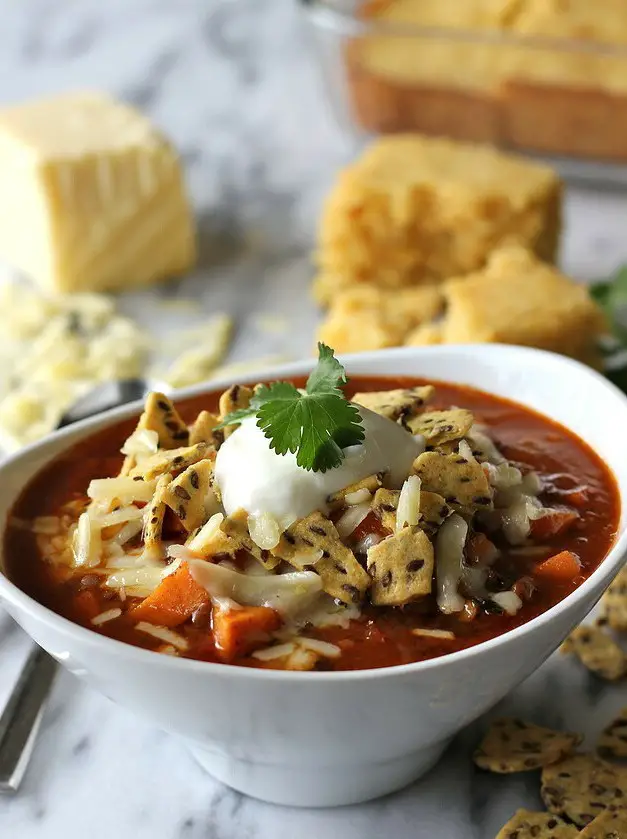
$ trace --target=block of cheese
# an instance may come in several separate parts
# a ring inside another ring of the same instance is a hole
[[[140,112],[101,93],[74,93],[2,109],[0,118],[0,257],[26,273],[45,290],[68,292],[110,290],[143,285],[185,272],[194,264],[196,254],[194,220],[186,195],[180,160],[164,136]]]

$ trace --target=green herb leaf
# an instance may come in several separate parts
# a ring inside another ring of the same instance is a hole
[[[217,428],[241,422],[244,418],[254,415],[258,417],[257,424],[269,440],[271,448],[283,456],[289,452],[296,454],[297,464],[303,469],[323,472],[340,465],[344,457],[344,449],[364,440],[364,432],[358,408],[346,399],[342,390],[347,381],[345,370],[328,346],[320,343],[318,364],[309,377],[303,392],[288,382],[278,382],[257,387],[249,408],[236,411],[228,415]]]

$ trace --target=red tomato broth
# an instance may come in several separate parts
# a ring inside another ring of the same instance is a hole
[[[581,561],[581,575],[575,580],[534,579],[536,590],[515,616],[479,612],[474,619],[463,623],[458,617],[444,615],[423,602],[399,608],[385,608],[363,605],[361,617],[346,628],[306,629],[303,634],[340,645],[343,654],[337,659],[323,659],[318,669],[348,670],[384,667],[430,659],[473,646],[507,632],[546,611],[578,587],[598,566],[614,543],[620,515],[620,499],[615,479],[606,465],[583,440],[551,420],[514,402],[465,386],[405,377],[353,377],[347,388],[348,396],[357,391],[389,389],[431,383],[437,388],[433,408],[460,406],[472,411],[507,458],[549,477],[556,494],[540,496],[548,506],[565,503],[558,488],[585,487],[586,502],[574,527],[550,541],[551,555],[570,549]],[[124,615],[99,627],[92,626],[93,606],[87,612],[81,605],[77,576],[61,581],[57,568],[42,560],[33,532],[9,524],[4,538],[8,577],[29,595],[52,610],[103,635],[147,649],[158,649],[164,642],[139,632],[127,611],[142,600],[132,597],[121,603],[114,591],[104,593],[97,587],[88,589],[100,599],[100,612],[119,605]],[[57,514],[62,503],[83,497],[90,479],[117,475],[122,459],[119,450],[137,422],[135,417],[109,427],[76,444],[41,471],[22,492],[11,513],[17,520]],[[213,640],[209,615],[199,622],[190,621],[176,629],[188,639],[189,650],[181,655],[198,660],[221,661]],[[184,419],[191,423],[201,409],[216,410],[219,394],[208,394],[176,403]],[[430,638],[411,634],[414,627],[454,630],[456,639]],[[271,668],[279,665],[246,656],[231,662],[238,665]],[[516,557],[515,563],[519,576],[532,570],[538,558]],[[361,526],[361,537],[368,531],[363,528],[381,526],[370,517]],[[301,387],[305,378],[296,378],[295,383]]]

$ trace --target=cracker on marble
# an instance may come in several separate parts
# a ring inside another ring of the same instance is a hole
[[[618,758],[623,759],[627,758],[627,707],[624,707],[608,726],[605,727],[597,742],[597,750],[600,755],[605,758]]]
[[[627,768],[608,763],[590,754],[577,754],[544,768],[542,772],[541,787],[541,796],[546,806],[551,812],[564,817],[582,827],[588,824],[605,809],[614,810],[624,807],[627,790]]]
[[[620,647],[610,636],[597,626],[587,625],[581,625],[573,631],[562,645],[562,652],[575,654],[587,669],[604,679],[611,681],[615,681],[624,677],[627,672],[627,657]]]
[[[501,774],[529,771],[557,762],[572,752],[582,741],[582,736],[576,733],[552,730],[515,718],[502,718],[494,721],[473,756],[475,764],[485,770]]]
[[[496,839],[575,839],[578,835],[578,829],[574,826],[569,824],[559,817],[549,813],[529,811],[521,808],[515,814],[499,832]]]

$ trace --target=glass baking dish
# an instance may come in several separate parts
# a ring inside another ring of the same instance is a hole
[[[624,28],[625,44],[520,34],[512,27],[462,29],[451,13],[452,25],[417,25],[382,14],[395,0],[300,0],[311,27],[328,95],[337,119],[357,145],[376,134],[411,131],[469,141],[485,142],[547,160],[568,179],[627,188],[627,0],[615,26],[617,37]],[[440,17],[448,1],[449,11],[478,7],[469,0],[467,6],[447,0],[424,0]],[[501,0],[500,7],[513,6],[516,0]],[[421,0],[402,0],[416,9]],[[604,9],[587,0],[599,16]]]

